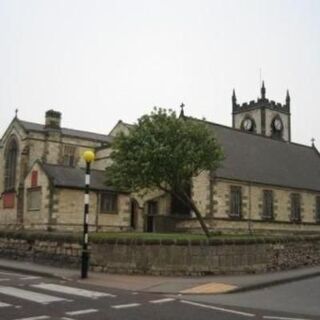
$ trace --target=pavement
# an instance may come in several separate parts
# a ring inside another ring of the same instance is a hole
[[[209,294],[231,293],[247,291],[263,288],[304,279],[315,277],[320,275],[320,266],[304,268],[278,272],[260,274],[240,275],[218,276],[186,277],[172,277],[141,275],[130,275],[112,274],[96,272],[89,272],[87,279],[80,279],[80,270],[61,268],[29,262],[14,260],[0,259],[0,269],[20,273],[69,280],[77,281],[80,283],[90,284],[112,288],[151,293],[194,295]]]

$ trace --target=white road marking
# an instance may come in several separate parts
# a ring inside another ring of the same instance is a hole
[[[32,287],[53,291],[61,293],[75,295],[89,298],[110,297],[115,297],[117,296],[108,293],[95,291],[91,291],[83,289],[54,284],[41,283],[41,284],[32,285]]]
[[[215,310],[230,313],[241,315],[249,317],[254,317],[255,315],[256,314],[241,312],[236,310],[221,308],[222,307],[217,307],[210,305],[202,304],[185,300],[181,300],[181,303],[189,304],[191,305],[200,307]]]
[[[150,303],[157,304],[165,303],[175,301],[175,299],[173,298],[162,298],[164,299],[153,300],[149,301]]]
[[[7,275],[12,275],[25,276],[25,274],[18,273],[14,272],[9,272],[11,273],[7,272],[2,272],[1,270],[0,274]]]
[[[15,319],[18,320],[43,320],[51,318],[48,316],[36,316],[38,317],[33,317],[23,318]]]
[[[9,281],[11,279],[7,278],[1,278],[0,281]]]
[[[27,277],[23,277],[19,279],[21,280],[30,280],[41,279],[41,277],[33,276],[29,276]]]
[[[54,296],[52,296],[31,291],[27,290],[20,289],[13,287],[8,287],[0,286],[0,294],[8,295],[10,296],[14,296],[14,297],[35,302],[45,304],[58,301],[71,301],[66,299]]]
[[[66,317],[62,317],[61,320],[74,320],[74,319]]]
[[[308,320],[310,319],[302,318],[293,318],[285,317],[269,316],[263,316],[264,319],[268,319],[281,320]]]
[[[12,305],[9,304],[0,302],[0,308],[3,307],[7,307]]]
[[[66,312],[67,315],[79,315],[93,313],[100,311],[97,309],[84,309],[86,310],[81,310]]]
[[[118,309],[130,308],[139,306],[142,304],[138,303],[133,303],[129,304],[117,305],[111,306],[111,308]]]

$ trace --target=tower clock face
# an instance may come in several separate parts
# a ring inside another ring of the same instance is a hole
[[[280,119],[275,119],[274,122],[274,127],[277,131],[281,131],[283,127],[282,122]]]
[[[253,127],[253,123],[252,119],[248,118],[246,118],[243,123],[243,128],[247,131],[252,131]]]

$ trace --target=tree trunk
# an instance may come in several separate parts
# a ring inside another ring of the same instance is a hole
[[[167,193],[168,193],[172,196],[174,196],[184,203],[191,209],[194,211],[199,222],[203,231],[207,237],[208,238],[210,238],[210,235],[209,230],[205,223],[201,214],[191,197],[185,192],[180,192],[182,193],[175,192],[160,185],[157,187],[162,190]]]
[[[201,226],[203,231],[207,237],[208,238],[210,238],[210,235],[208,227],[207,227],[201,214],[194,202],[190,197],[185,194],[184,195],[187,203],[190,207],[195,213],[198,220]]]

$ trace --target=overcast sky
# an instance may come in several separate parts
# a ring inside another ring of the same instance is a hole
[[[0,0],[0,133],[1,137],[14,115],[14,109],[19,108],[18,118],[43,124],[45,111],[52,108],[62,112],[62,126],[107,134],[118,120],[133,122],[144,113],[149,113],[154,105],[179,110],[180,103],[184,101],[186,114],[231,126],[231,94],[234,87],[239,103],[255,99],[259,96],[260,68],[267,88],[267,98],[284,103],[286,89],[290,90],[292,105],[292,140],[309,145],[311,137],[316,137],[316,144],[320,147],[320,78],[320,0],[292,0],[236,0],[232,1],[196,0],[145,0],[103,0],[99,1],[89,0]]]

